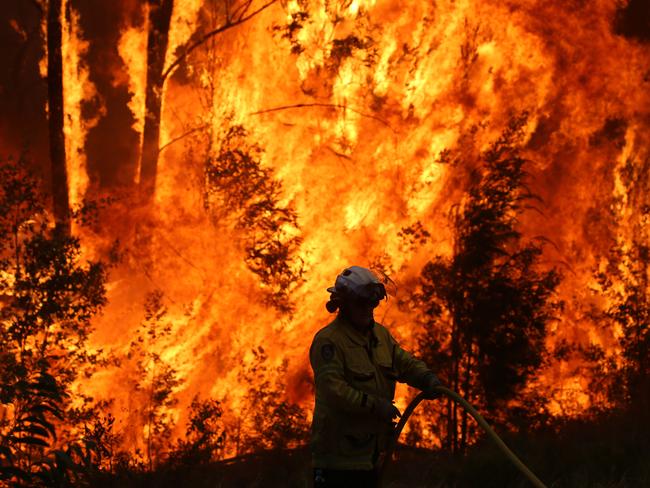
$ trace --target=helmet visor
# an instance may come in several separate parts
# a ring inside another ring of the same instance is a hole
[[[374,307],[378,306],[379,302],[386,297],[386,290],[384,284],[380,283],[368,283],[359,289],[356,294],[356,300],[359,304],[370,305]]]

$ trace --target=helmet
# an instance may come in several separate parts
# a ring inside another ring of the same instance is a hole
[[[359,266],[350,266],[342,271],[337,277],[334,286],[327,289],[332,295],[329,302],[326,306],[329,311],[333,312],[340,307],[341,303],[353,301],[361,301],[371,304],[376,307],[381,299],[386,298],[386,290],[384,284],[380,282],[374,273],[367,269]]]

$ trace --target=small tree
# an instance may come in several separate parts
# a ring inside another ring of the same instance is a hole
[[[91,330],[90,320],[105,303],[105,270],[101,263],[82,263],[79,241],[59,227],[53,229],[42,206],[35,181],[31,179],[22,163],[4,162],[0,170],[0,375],[2,382],[0,392],[0,477],[29,484],[48,478],[47,469],[55,464],[48,449],[56,439],[55,421],[64,419],[71,386],[81,367],[92,360],[84,345]]]
[[[164,341],[171,334],[171,324],[167,319],[167,309],[163,302],[163,294],[159,289],[147,294],[145,302],[145,319],[139,327],[129,348],[127,359],[133,361],[135,378],[134,387],[142,406],[136,407],[135,422],[143,426],[145,434],[145,445],[144,462],[149,470],[153,470],[155,464],[161,460],[169,443],[174,422],[168,410],[177,404],[177,400],[173,397],[174,388],[180,384],[174,368],[161,357],[165,347]]]
[[[234,222],[234,227],[243,233],[243,244],[246,264],[260,279],[267,303],[281,312],[287,313],[293,310],[289,295],[302,281],[303,263],[297,252],[302,240],[298,233],[297,215],[293,207],[280,204],[282,185],[262,163],[263,151],[259,145],[247,142],[248,133],[244,127],[236,125],[229,128],[223,138],[216,156],[208,161],[205,168],[205,204],[217,225],[226,222]]]
[[[424,332],[421,342],[422,353],[433,366],[438,368],[449,385],[473,403],[484,407],[495,419],[506,420],[508,416],[506,404],[518,394],[542,364],[545,349],[546,326],[558,304],[550,299],[561,278],[556,270],[541,271],[538,262],[543,251],[542,244],[533,241],[523,242],[517,220],[533,196],[525,188],[525,160],[520,157],[517,147],[526,119],[522,117],[513,121],[500,138],[483,155],[483,164],[475,173],[465,201],[454,209],[453,222],[455,237],[452,257],[437,257],[425,265],[421,275],[421,290],[417,297],[424,319]],[[448,401],[446,408],[446,424],[445,445],[450,450],[463,450],[470,439],[467,413],[459,409],[454,402]]]
[[[614,372],[610,393],[610,400],[622,407],[646,414],[650,409],[650,360],[648,356],[650,344],[650,156],[644,158],[630,157],[618,172],[621,183],[622,193],[612,202],[611,209],[615,209],[619,231],[602,267],[594,273],[601,291],[609,301],[603,317],[608,328],[617,327],[620,331],[618,338],[621,355],[611,359],[601,354],[600,360],[612,360],[610,364]]]
[[[179,440],[175,449],[170,458],[170,462],[174,465],[190,466],[194,467],[223,458],[226,439],[226,429],[222,418],[223,410],[220,402],[212,399],[201,400],[196,395],[191,403],[189,419],[184,440]]]
[[[252,351],[253,359],[243,370],[240,374],[240,382],[248,387],[248,392],[244,399],[245,405],[240,414],[236,452],[239,454],[266,449],[293,447],[305,441],[308,433],[306,413],[301,407],[286,400],[286,384],[283,380],[287,371],[287,364],[285,360],[278,368],[270,368],[268,364],[268,357],[264,349],[260,346]]]

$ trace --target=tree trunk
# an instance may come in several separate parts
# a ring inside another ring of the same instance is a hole
[[[57,229],[69,235],[70,227],[69,194],[66,161],[64,127],[63,72],[62,53],[62,26],[61,22],[62,0],[49,0],[47,32],[48,68],[47,78],[48,84],[48,112],[50,153],[52,181],[53,212]]]
[[[149,8],[149,24],[147,46],[147,72],[145,102],[145,111],[143,137],[140,170],[140,181],[141,193],[145,201],[150,201],[155,191],[159,150],[159,142],[164,79],[163,72],[168,43],[168,36],[173,4],[173,0],[148,0]]]
[[[447,402],[446,407],[446,420],[447,424],[446,431],[445,443],[444,448],[451,453],[452,449],[452,407],[453,401],[449,398],[445,401]]]
[[[453,391],[459,392],[460,366],[461,358],[460,353],[459,322],[459,318],[455,317],[453,322],[452,339],[452,387]],[[450,431],[451,439],[451,452],[458,452],[458,406],[456,402],[450,400],[452,404],[451,409]]]
[[[470,403],[472,402],[471,391],[472,354],[473,346],[472,341],[469,339],[466,352],[466,365],[464,373],[463,388],[463,395]],[[461,435],[460,448],[463,453],[466,449],[468,440],[468,414],[467,410],[463,409],[461,423]]]

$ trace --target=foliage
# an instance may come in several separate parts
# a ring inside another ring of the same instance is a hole
[[[66,425],[62,425],[62,433],[60,437],[66,435],[66,427],[75,431],[68,441],[64,442],[70,451],[73,459],[83,466],[90,476],[95,476],[101,472],[109,472],[113,471],[122,441],[122,436],[115,431],[115,418],[111,411],[113,400],[104,400],[96,401],[91,397],[83,397],[81,406],[76,406],[66,410]]]
[[[638,433],[637,425],[648,421],[647,415],[634,418],[609,412],[598,417],[587,419],[556,419],[543,428],[526,430],[519,433],[504,435],[504,441],[537,476],[549,487],[560,488],[615,487],[624,488],[647,486],[650,479],[650,466],[647,462],[647,453],[649,438]],[[387,482],[394,487],[418,486],[423,487],[485,487],[516,488],[531,486],[491,440],[484,439],[469,447],[465,456],[457,456],[441,450],[437,451],[406,449],[399,453],[398,460],[389,472]]]
[[[203,465],[222,457],[226,438],[225,426],[222,420],[223,410],[220,402],[214,399],[200,400],[196,395],[191,403],[189,419],[186,430],[185,439],[179,440],[175,449],[170,456],[170,461],[173,465],[194,467]]]
[[[352,33],[349,33],[350,28],[346,21],[351,20],[345,18],[349,13],[344,4],[326,3],[324,12],[333,27],[340,25],[346,25],[346,29],[341,29],[348,34],[344,37],[332,36],[317,45],[325,53],[324,60],[325,68],[333,73],[337,72],[345,59],[355,56],[362,60],[366,66],[372,66],[377,60],[379,54],[373,38],[367,32],[373,30],[373,25],[366,10],[361,5],[353,19]],[[301,0],[287,10],[287,22],[282,24],[275,24],[271,29],[290,44],[290,50],[292,54],[297,55],[305,54],[307,48],[300,42],[299,35],[303,28],[317,21],[310,14],[309,10],[310,6],[308,1]]]
[[[302,240],[298,233],[297,215],[291,206],[281,204],[281,183],[273,177],[271,170],[262,165],[263,149],[247,141],[248,133],[244,127],[236,125],[229,128],[222,141],[217,156],[207,162],[205,170],[205,203],[217,222],[234,219],[236,228],[244,232],[243,244],[246,255],[245,261],[250,270],[259,277],[268,303],[281,312],[290,312],[294,309],[290,299],[291,292],[302,282],[303,263],[297,252]]]
[[[598,286],[597,292],[602,293],[607,299],[607,305],[602,318],[606,326],[620,331],[617,337],[621,355],[613,358],[601,349],[596,358],[602,371],[612,373],[609,391],[610,400],[621,407],[642,411],[650,410],[650,361],[647,356],[650,345],[650,278],[649,274],[650,252],[650,155],[643,159],[629,158],[619,171],[622,192],[609,207],[624,217],[618,219],[620,231],[601,266],[595,273]]]
[[[298,55],[306,49],[301,44],[297,36],[303,28],[305,23],[309,20],[309,15],[307,11],[302,9],[296,12],[293,12],[289,15],[290,21],[282,25],[274,25],[273,28],[274,32],[280,33],[281,37],[289,42],[291,46],[291,53]],[[306,5],[302,5],[303,9],[306,8]]]
[[[538,263],[543,250],[542,244],[534,241],[523,242],[517,219],[534,197],[525,187],[525,160],[521,158],[517,147],[526,119],[522,117],[513,120],[501,137],[482,156],[483,164],[475,174],[464,203],[456,208],[453,217],[455,240],[452,257],[437,256],[425,265],[421,275],[421,289],[415,300],[423,313],[424,331],[421,340],[422,353],[447,381],[451,388],[458,391],[470,401],[492,413],[494,420],[508,420],[507,402],[515,397],[542,364],[545,348],[546,326],[559,305],[551,299],[560,278],[556,270],[540,271]],[[467,415],[449,402],[446,413],[446,448],[463,449],[470,437]]]
[[[74,463],[66,451],[53,449],[57,436],[56,422],[64,420],[70,394],[70,386],[83,366],[97,359],[86,351],[85,343],[91,329],[90,320],[105,303],[105,268],[98,262],[82,263],[79,240],[54,230],[50,224],[35,183],[26,170],[24,161],[5,161],[1,166],[0,225],[0,375],[2,382],[0,392],[0,479],[32,485],[72,479],[68,470]]]
[[[169,410],[178,402],[173,396],[174,390],[180,383],[176,371],[162,356],[166,345],[165,340],[171,335],[171,324],[167,317],[167,309],[163,302],[162,291],[156,290],[147,295],[145,302],[145,313],[144,320],[136,332],[135,337],[130,344],[127,359],[133,364],[133,386],[139,404],[132,413],[136,425],[142,428],[145,434],[142,462],[150,470],[163,458],[170,441],[174,420]]]
[[[245,366],[240,374],[240,381],[248,390],[245,400],[245,405],[240,414],[240,438],[237,440],[237,454],[252,452],[264,449],[294,447],[306,441],[308,433],[306,412],[299,406],[286,401],[286,385],[284,378],[287,372],[287,364],[285,360],[276,369],[268,366],[268,357],[264,349],[260,346],[252,351],[253,359]]]
[[[412,251],[426,243],[431,236],[429,232],[424,227],[420,221],[418,221],[409,226],[401,228],[397,235],[400,240],[400,244],[403,249],[410,251]]]
[[[640,434],[637,427],[649,420],[647,416],[609,415],[591,419],[557,420],[557,424],[505,436],[504,440],[547,486],[557,488],[581,488],[604,487],[635,488],[650,485],[650,464],[646,461],[650,438]],[[111,479],[109,483],[92,485],[98,488],[105,486],[124,488],[154,486],[161,488],[187,486],[206,488],[218,486],[254,486],[309,487],[313,476],[309,449],[303,446],[295,449],[280,449],[260,452],[224,461],[198,465],[177,465],[174,470],[160,469],[150,473],[134,473]],[[445,451],[402,447],[398,449],[397,458],[388,470],[384,484],[393,488],[420,487],[425,488],[479,487],[519,488],[530,485],[490,439],[484,439],[469,447],[466,456],[457,456]]]

